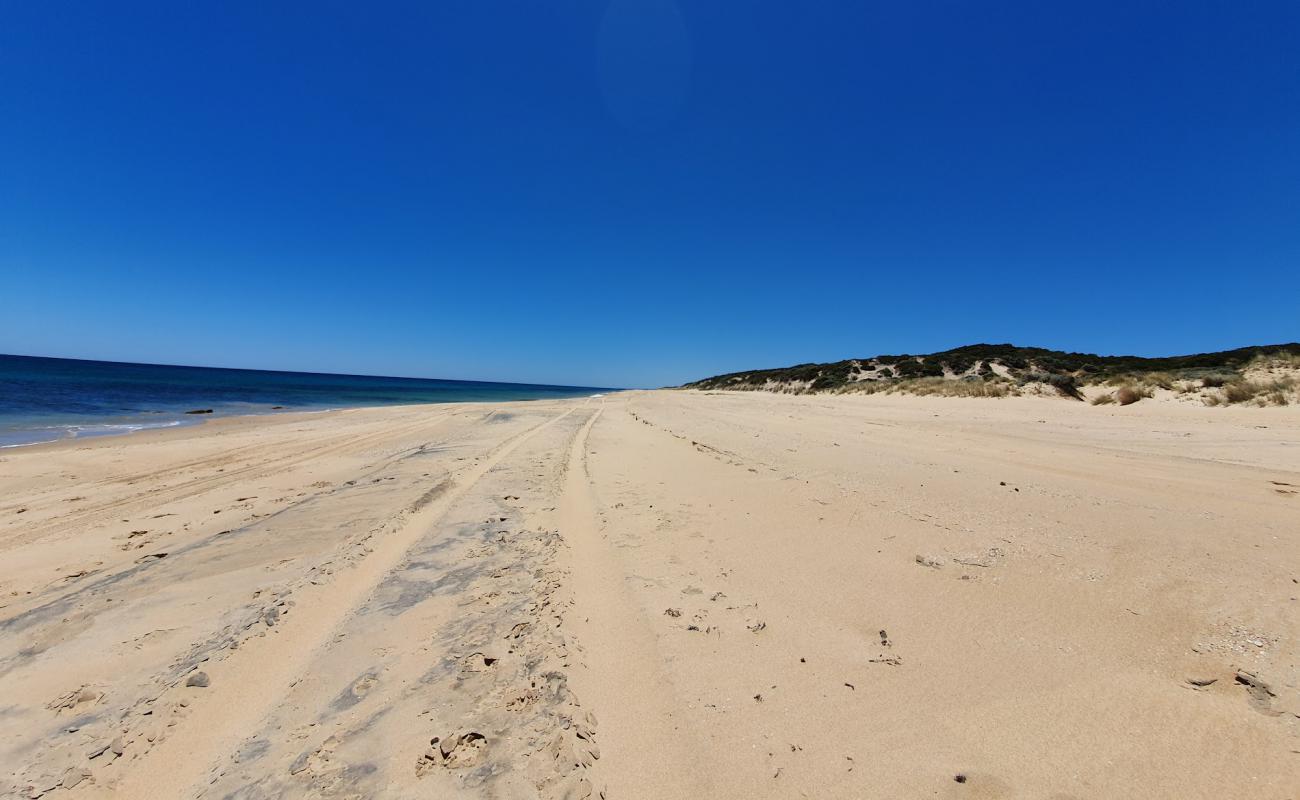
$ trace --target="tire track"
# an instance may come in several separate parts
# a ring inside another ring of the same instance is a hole
[[[433,527],[428,527],[363,605],[335,630],[332,646],[317,652],[304,680],[281,699],[259,730],[249,732],[201,797],[221,798],[376,797],[523,797],[576,800],[591,794],[584,767],[599,757],[591,721],[578,697],[565,686],[572,652],[566,635],[564,545],[554,523],[568,451],[594,408],[581,409],[522,444],[463,493]]]
[[[681,706],[666,675],[659,668],[663,661],[654,633],[627,588],[625,568],[600,530],[586,456],[590,432],[600,417],[603,407],[593,414],[572,442],[566,467],[564,490],[559,509],[560,530],[572,553],[572,580],[578,641],[586,653],[586,670],[574,675],[576,692],[589,704],[599,722],[603,758],[593,766],[593,784],[607,786],[610,797],[663,798],[710,797],[709,787],[696,784],[686,776],[703,773],[693,767],[684,767],[696,759],[673,714]]]
[[[173,486],[138,493],[89,508],[56,517],[45,523],[32,526],[3,541],[8,544],[28,544],[72,525],[88,524],[109,513],[119,514],[137,504],[153,509],[212,491],[234,483],[257,479],[290,469],[305,462],[407,436],[421,430],[434,428],[454,416],[454,411],[437,417],[421,421],[396,430],[382,430],[349,438],[331,445],[321,446],[320,439],[314,440],[311,445],[296,449],[291,453],[217,474],[195,478]],[[230,453],[223,453],[195,463],[216,466]],[[155,476],[186,468],[182,466],[156,471]],[[267,445],[264,450],[276,450],[275,445]],[[240,458],[254,457],[240,451]],[[328,442],[331,437],[320,437]]]
[[[137,763],[106,796],[170,799],[191,796],[206,781],[209,770],[234,750],[248,730],[255,730],[323,648],[327,647],[338,629],[402,561],[411,547],[479,480],[526,441],[573,412],[572,407],[494,447],[482,461],[450,479],[450,486],[412,513],[405,522],[373,546],[373,550],[349,572],[305,598],[291,625],[283,626],[276,636],[254,640],[237,649],[220,665],[221,685],[237,687],[238,698],[224,698],[225,693],[214,693],[193,707],[185,722]]]

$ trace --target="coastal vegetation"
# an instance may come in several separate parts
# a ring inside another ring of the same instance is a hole
[[[1243,404],[1286,405],[1300,401],[1300,342],[1169,357],[1108,356],[1002,344],[976,344],[924,355],[888,355],[725,374],[689,383],[680,388],[717,391],[774,391],[786,393],[901,393],[969,397],[999,397],[1040,394],[1086,401],[1094,405],[1130,405],[1152,397],[1174,397],[1214,406]]]

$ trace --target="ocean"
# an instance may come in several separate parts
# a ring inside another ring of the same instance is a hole
[[[587,396],[611,390],[594,387],[581,387],[177,366],[0,355],[0,449],[70,438],[122,434],[145,429],[194,424],[216,416],[263,414],[383,405],[526,400]]]

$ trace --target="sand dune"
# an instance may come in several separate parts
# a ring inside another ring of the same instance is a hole
[[[213,421],[200,427],[0,452],[0,793],[15,797],[233,798],[324,797],[1296,798],[1300,782],[1300,409],[1208,408],[1153,402],[1119,409],[1028,397],[993,400],[636,392],[583,400],[391,408]]]

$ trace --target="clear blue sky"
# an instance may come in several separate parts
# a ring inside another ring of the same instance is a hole
[[[1300,2],[1274,2],[667,2],[71,3],[5,2],[0,18],[0,352],[210,365],[631,386],[668,384],[725,371],[994,341],[1107,353],[1170,354],[1300,339]]]

